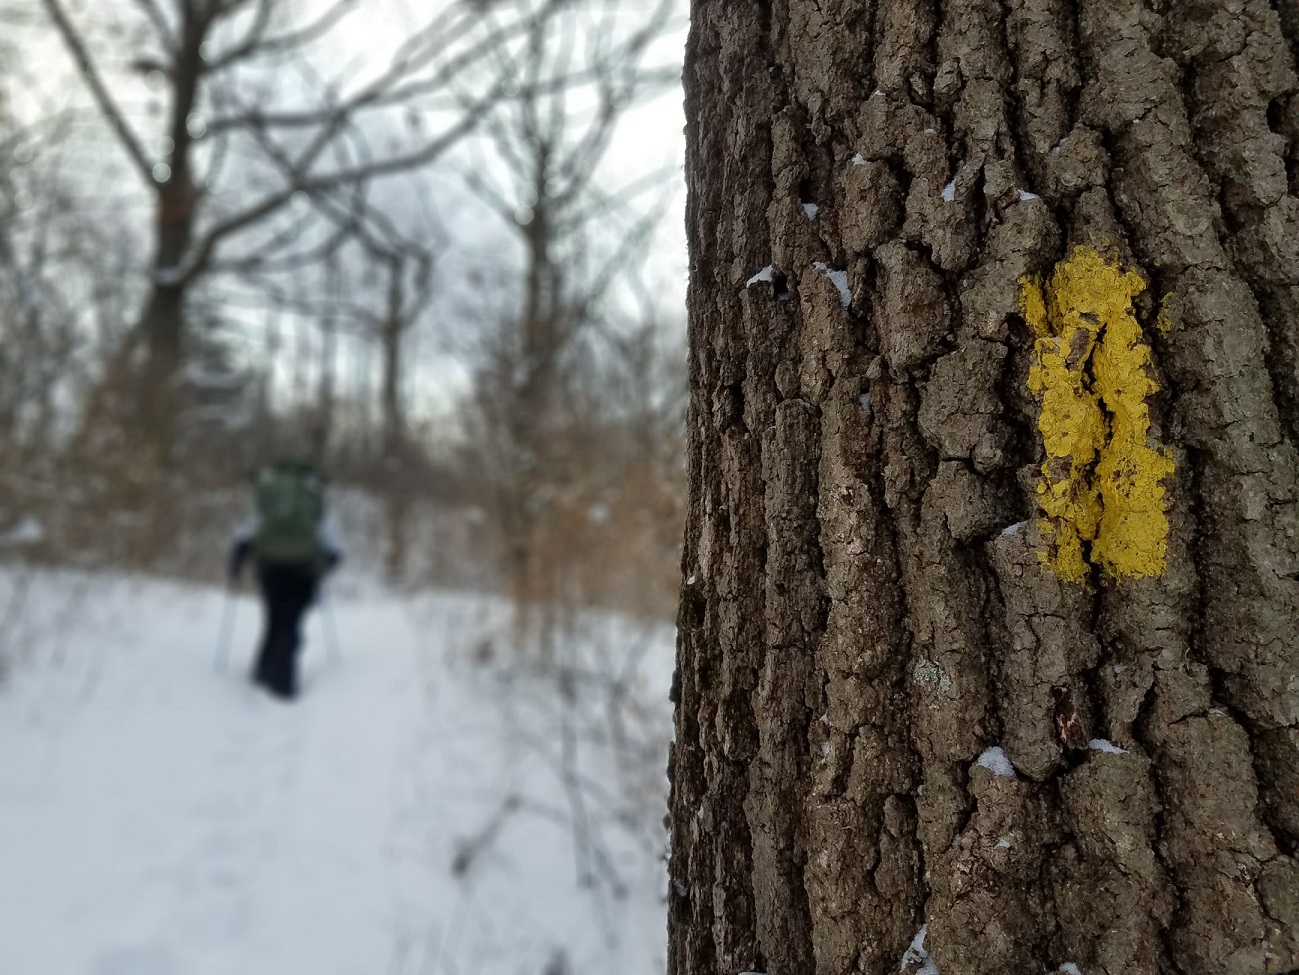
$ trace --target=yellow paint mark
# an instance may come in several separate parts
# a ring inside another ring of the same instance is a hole
[[[1078,247],[1045,280],[1027,275],[1019,282],[1021,312],[1037,337],[1027,386],[1040,402],[1039,427],[1046,455],[1037,492],[1042,515],[1038,528],[1049,546],[1041,557],[1062,579],[1084,585],[1089,575],[1089,561],[1113,576],[1135,578],[1163,574],[1168,528],[1162,480],[1174,471],[1169,450],[1148,444],[1150,420],[1146,399],[1159,388],[1149,374],[1150,353],[1131,303],[1145,288],[1140,276],[1108,262],[1092,248]]]

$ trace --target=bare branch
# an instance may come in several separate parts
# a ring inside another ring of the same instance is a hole
[[[113,129],[141,176],[150,187],[157,186],[152,171],[152,167],[141,143],[126,121],[124,115],[105,85],[99,72],[91,58],[82,38],[68,17],[59,0],[41,0],[49,14],[105,118]]]
[[[335,4],[328,9],[317,20],[296,30],[291,30],[277,36],[268,38],[264,41],[258,54],[262,56],[272,56],[306,48],[325,35],[359,5],[360,0],[338,0]]]
[[[257,0],[257,7],[253,16],[253,20],[244,39],[237,43],[228,54],[209,65],[209,70],[215,71],[246,57],[256,49],[270,23],[273,7],[273,0]],[[218,16],[228,16],[232,11],[233,5],[228,5]]]
[[[623,237],[619,245],[604,262],[601,268],[587,288],[582,302],[583,316],[588,315],[591,308],[602,300],[630,259],[649,239],[651,233],[661,222],[662,210],[652,210],[634,223],[632,227]]]
[[[662,187],[677,171],[676,166],[665,166],[640,176],[610,192],[594,189],[589,191],[590,199],[575,210],[582,220],[588,220],[614,210],[648,191]]]
[[[165,50],[169,52],[174,52],[177,42],[172,29],[164,12],[156,0],[135,0],[136,5],[141,9],[154,28]]]
[[[470,190],[480,197],[502,220],[509,221],[513,219],[515,208],[507,199],[481,177],[477,171],[468,171],[461,176]]]
[[[524,28],[518,24],[510,24],[492,31],[468,48],[454,56],[429,76],[412,81],[412,74],[420,68],[422,60],[407,52],[397,54],[386,71],[350,97],[336,104],[317,109],[275,112],[266,112],[251,106],[238,105],[234,113],[212,119],[208,124],[209,131],[249,128],[308,128],[330,123],[339,115],[353,115],[360,111],[405,103],[425,93],[443,91],[475,64],[501,49],[505,42],[518,36]],[[466,18],[446,30],[447,34],[439,40],[444,49],[479,25],[478,19]],[[561,0],[549,0],[548,6],[558,7]],[[416,44],[412,39],[407,46]]]
[[[359,0],[336,0],[326,11],[313,21],[301,28],[287,30],[281,34],[269,37],[265,36],[269,23],[270,3],[265,1],[259,8],[257,18],[247,37],[228,52],[213,60],[208,67],[211,72],[219,72],[241,62],[255,58],[270,57],[301,51],[323,37],[358,6]]]
[[[324,192],[365,179],[372,179],[413,169],[433,161],[453,145],[477,124],[476,113],[466,113],[458,122],[419,150],[370,164],[310,177],[301,167],[286,174],[289,183],[280,190],[266,197],[239,213],[224,220],[206,232],[188,260],[176,273],[185,282],[207,268],[218,244],[226,238],[273,215],[287,205],[297,192],[312,194]],[[488,98],[494,100],[497,95],[493,93]]]

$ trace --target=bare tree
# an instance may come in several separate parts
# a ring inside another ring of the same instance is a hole
[[[545,604],[560,597],[553,585],[559,575],[538,550],[538,531],[547,509],[566,477],[559,462],[561,371],[583,331],[601,318],[611,290],[643,246],[662,211],[638,199],[664,186],[664,173],[644,173],[631,185],[609,190],[600,185],[601,164],[619,121],[636,100],[660,91],[670,74],[651,63],[653,41],[669,28],[670,2],[646,10],[631,28],[615,15],[538,23],[531,27],[517,66],[525,91],[484,122],[485,133],[504,169],[504,178],[493,180],[490,165],[480,165],[465,176],[469,185],[517,236],[523,251],[521,308],[494,335],[475,385],[494,488],[494,505],[507,549],[504,558],[511,591],[517,599]],[[587,83],[577,90],[558,90],[550,80],[574,73],[576,61]]]
[[[408,338],[430,307],[434,265],[433,253],[423,240],[417,243],[391,235],[384,239],[364,234],[359,240],[366,259],[378,268],[383,286],[383,300],[374,308],[355,308],[354,315],[368,338],[377,338],[381,349],[381,377],[379,385],[380,447],[379,467],[382,477],[374,484],[387,505],[387,540],[385,563],[388,576],[395,581],[403,576],[407,558],[408,514],[417,487],[412,481],[412,448],[408,427],[404,376],[408,369]]]
[[[119,323],[132,292],[123,284],[122,227],[85,212],[83,192],[60,165],[77,130],[76,114],[40,100],[22,106],[29,111],[21,116],[7,94],[25,85],[17,50],[0,43],[0,451],[7,460],[0,472],[0,527],[16,519],[65,520],[54,516],[73,500],[57,484],[60,450],[69,438],[68,403],[77,401],[103,345],[121,334]]]
[[[187,300],[205,276],[238,270],[249,254],[294,247],[294,241],[308,239],[316,209],[299,202],[348,191],[359,184],[429,165],[472,129],[504,90],[515,87],[506,52],[526,26],[547,18],[553,7],[546,2],[494,5],[489,18],[474,4],[449,2],[395,47],[387,66],[371,77],[351,78],[343,68],[324,78],[315,71],[319,56],[358,15],[356,0],[339,0],[304,16],[302,6],[282,0],[136,0],[113,9],[125,20],[125,36],[142,38],[129,59],[130,70],[161,86],[167,107],[157,126],[143,126],[128,108],[129,78],[104,66],[123,53],[104,49],[85,18],[77,18],[62,0],[40,0],[119,147],[153,202],[152,253],[147,295],[139,325],[118,358],[124,366],[142,345],[143,364],[133,388],[134,421],[161,463],[168,463],[175,440],[177,377],[184,354]],[[385,126],[394,145],[381,155],[357,158],[354,141]]]

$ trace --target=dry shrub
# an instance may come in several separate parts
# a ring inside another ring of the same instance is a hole
[[[494,537],[493,548],[506,591],[521,608],[602,606],[645,617],[670,618],[676,599],[684,492],[682,408],[684,397],[676,348],[648,329],[639,339],[616,348],[617,355],[571,355],[545,395],[522,396],[511,380],[523,370],[507,359],[479,372],[462,460],[486,509]]]

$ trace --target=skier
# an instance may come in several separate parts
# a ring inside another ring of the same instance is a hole
[[[325,510],[324,479],[310,462],[284,459],[260,471],[255,478],[255,511],[235,532],[229,567],[231,586],[237,585],[248,558],[255,560],[257,577],[266,612],[266,627],[251,679],[279,699],[290,700],[297,695],[297,659],[301,641],[301,624],[306,611],[316,599],[321,579],[339,564],[343,554],[334,525]]]

